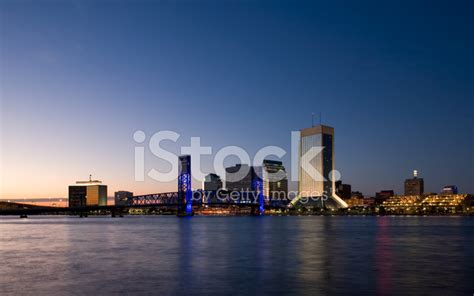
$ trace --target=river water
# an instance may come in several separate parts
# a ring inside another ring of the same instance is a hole
[[[77,218],[45,216],[22,219],[15,217],[0,217],[0,295],[97,295],[120,294],[199,295],[244,295],[281,294],[304,295],[474,295],[474,219],[469,217],[204,217],[179,218],[172,216],[131,216],[122,218],[100,217]]]

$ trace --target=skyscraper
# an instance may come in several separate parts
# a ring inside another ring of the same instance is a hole
[[[211,203],[221,202],[221,201],[218,197],[218,191],[222,189],[223,187],[223,183],[221,179],[217,174],[211,173],[206,176],[204,181],[203,184],[203,188],[204,192],[203,193],[202,200],[205,204],[206,203],[212,202]]]
[[[411,179],[406,179],[404,184],[405,194],[406,195],[422,195],[424,192],[424,181],[422,178],[418,178],[418,174],[417,170],[414,170],[414,177]]]
[[[288,188],[288,181],[286,171],[281,161],[268,160],[264,160],[262,166],[263,194],[266,206],[277,201],[283,203],[287,200]]]
[[[225,186],[228,191],[233,192],[235,196],[239,196],[239,202],[251,202],[255,200],[256,196],[255,192],[257,189],[255,186],[260,178],[256,170],[262,169],[261,167],[255,168],[246,164],[237,164],[231,167],[227,167],[226,170]]]
[[[233,201],[240,203],[259,203],[259,213],[262,215],[264,211],[264,206],[262,173],[262,166],[254,167],[244,164],[236,164],[235,166],[226,168],[226,177],[225,181],[227,190],[231,192],[231,196],[234,196]]]
[[[334,169],[335,165],[334,154],[334,128],[322,125],[320,125],[300,130],[301,136],[299,154],[299,198],[305,198],[326,197],[331,199],[336,202],[337,206],[344,207],[348,206],[341,198],[336,195],[335,188],[335,178]]]

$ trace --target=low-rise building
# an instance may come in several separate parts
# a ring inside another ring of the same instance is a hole
[[[107,206],[107,186],[102,184],[102,182],[98,180],[92,180],[91,175],[88,181],[77,181],[76,184],[69,186],[69,194],[68,199],[69,203],[69,207],[99,206]]]
[[[128,191],[118,191],[114,193],[115,205],[118,206],[125,206],[129,204],[129,202],[133,197],[133,193]]]

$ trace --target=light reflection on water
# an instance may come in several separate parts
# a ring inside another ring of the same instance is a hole
[[[31,217],[26,219],[0,217],[0,295],[16,294],[54,295],[75,294],[107,294],[126,293],[172,295],[195,294],[207,295],[214,294],[308,294],[377,294],[381,295],[402,294],[451,294],[472,295],[474,291],[474,219],[467,217],[203,217],[181,218],[162,216],[141,216],[120,218]]]

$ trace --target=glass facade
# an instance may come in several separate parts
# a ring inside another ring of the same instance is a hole
[[[281,161],[264,160],[263,163],[262,179],[263,181],[263,194],[265,202],[265,205],[269,205],[281,202],[281,203],[285,202],[287,197],[288,191],[288,183],[286,171]]]
[[[299,157],[299,198],[292,202],[293,204],[302,198],[314,198],[323,197],[332,203],[336,202],[338,207],[347,207],[347,205],[335,192],[335,182],[334,173],[335,169],[334,152],[334,128],[327,126],[319,125],[313,127],[307,128],[300,131],[301,135]],[[315,152],[320,152],[315,155],[306,155],[312,148],[316,148]],[[322,206],[327,206],[325,202],[315,200],[316,203]]]
[[[323,139],[322,134],[311,134],[313,135],[302,136],[300,146],[300,157],[299,180],[299,191],[302,197],[320,196],[324,190],[324,186],[323,181],[321,177],[319,177],[323,175],[323,164],[322,153],[317,155],[309,161],[301,161],[301,157],[303,157],[311,148],[315,147],[319,147],[323,146]],[[316,169],[320,176],[312,176],[307,173],[308,170],[309,172],[312,168]]]
[[[322,152],[322,159],[323,165],[322,170],[325,181],[323,181],[323,192],[329,197],[333,196],[333,176],[331,175],[333,171],[334,162],[333,157],[333,135],[329,134],[323,134],[322,136],[324,148]]]
[[[107,186],[103,185],[87,184],[87,182],[81,182],[85,185],[73,185],[69,186],[69,207],[99,206],[107,206]]]

